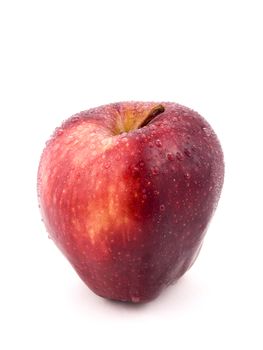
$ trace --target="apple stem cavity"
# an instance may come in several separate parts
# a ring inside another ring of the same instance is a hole
[[[159,104],[151,109],[149,113],[147,114],[145,119],[139,124],[138,129],[141,128],[142,128],[147,125],[156,117],[165,111],[165,109],[163,105]]]
[[[121,117],[117,119],[116,124],[113,129],[113,135],[119,135],[125,132],[130,132],[137,129],[143,128],[143,127],[148,125],[152,120],[165,111],[165,107],[161,104],[158,104],[153,107],[149,110],[145,111],[142,113],[137,113],[133,111],[127,111]]]

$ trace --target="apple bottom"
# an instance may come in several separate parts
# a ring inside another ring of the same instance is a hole
[[[170,285],[175,283],[194,263],[200,251],[202,243],[198,246],[187,251],[178,252],[168,259],[165,255],[160,257],[155,263],[149,262],[144,259],[126,258],[120,255],[116,261],[90,261],[77,266],[74,262],[70,262],[79,276],[88,287],[97,295],[107,299],[118,301],[136,303],[143,303],[151,301],[157,297],[163,289]],[[155,259],[146,259],[152,261]]]

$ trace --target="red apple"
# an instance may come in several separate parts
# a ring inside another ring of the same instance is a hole
[[[137,303],[152,300],[167,286],[179,279],[192,265],[198,254],[209,222],[216,208],[223,184],[224,170],[223,155],[218,139],[208,123],[197,113],[183,106],[173,103],[124,102],[106,105],[76,114],[65,122],[57,129],[45,148],[41,158],[38,174],[38,193],[43,219],[50,236],[68,259],[84,282],[97,294],[106,298]]]

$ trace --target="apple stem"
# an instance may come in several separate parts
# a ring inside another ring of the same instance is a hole
[[[160,104],[152,108],[145,118],[138,127],[139,128],[141,128],[147,125],[157,116],[165,111],[165,110],[164,106]]]

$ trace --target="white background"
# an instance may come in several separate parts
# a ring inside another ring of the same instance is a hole
[[[262,276],[263,261],[262,188],[263,51],[262,46],[263,19],[262,1],[167,1],[116,1],[27,1],[3,0],[0,4],[0,118],[1,186],[0,199],[1,211],[0,260],[0,348],[4,350],[15,349],[237,349],[262,349],[263,297]],[[175,286],[168,288],[157,300],[142,306],[134,306],[106,301],[93,294],[80,280],[67,261],[48,238],[38,212],[36,193],[36,175],[39,158],[45,142],[55,127],[72,114],[99,105],[123,100],[174,101],[194,108],[210,122],[220,138],[225,153],[226,169],[225,186],[217,212],[210,226],[201,254],[193,268]]]

